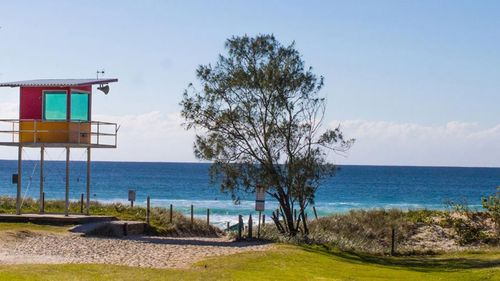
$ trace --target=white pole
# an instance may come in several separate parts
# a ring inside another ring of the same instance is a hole
[[[21,215],[21,197],[22,169],[22,147],[23,146],[19,145],[18,150],[18,179],[17,184],[16,203],[16,215]]]
[[[69,186],[70,172],[69,168],[70,156],[70,149],[69,145],[66,149],[66,179],[65,198],[65,213],[64,211],[65,216],[68,216],[69,214]]]
[[[39,211],[42,215],[44,212],[44,204],[43,200],[44,200],[43,196],[44,188],[44,150],[45,150],[44,146],[41,146],[40,155],[40,188],[39,203],[39,207],[40,209]]]
[[[86,187],[86,215],[89,215],[90,201],[90,190],[91,170],[91,149],[89,146],[87,149],[87,168]]]

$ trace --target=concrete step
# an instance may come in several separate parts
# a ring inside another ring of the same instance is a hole
[[[146,228],[146,223],[138,221],[109,221],[107,222],[103,222],[84,224],[73,227],[70,231],[77,233],[81,233],[87,236],[93,236],[116,237],[122,237],[132,235],[138,235],[143,234]]]

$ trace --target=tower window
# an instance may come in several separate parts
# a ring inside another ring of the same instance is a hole
[[[67,120],[67,93],[64,91],[44,91],[44,105],[43,118],[46,120]]]
[[[70,119],[73,121],[88,121],[89,119],[89,94],[84,92],[75,91],[71,91],[71,110]]]

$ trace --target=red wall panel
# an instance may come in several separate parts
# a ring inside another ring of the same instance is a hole
[[[22,87],[20,91],[20,120],[27,119],[35,119],[37,120],[42,119],[42,110],[43,104],[41,92],[43,88],[33,87]]]
[[[19,118],[22,120],[31,119],[40,120],[42,119],[43,103],[43,98],[42,93],[46,90],[63,90],[67,91],[68,95],[68,121],[69,119],[69,115],[71,111],[70,106],[70,98],[69,94],[71,89],[76,89],[91,92],[91,86],[82,86],[78,87],[70,87],[72,88],[64,87],[21,87],[20,92],[20,114]],[[91,106],[88,111],[91,112]]]

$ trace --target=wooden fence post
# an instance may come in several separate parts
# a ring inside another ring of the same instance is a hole
[[[248,221],[248,238],[251,239],[252,239],[253,235],[253,223],[252,216],[250,213]]]
[[[227,230],[229,233],[230,229],[230,223],[228,220],[227,225]]]
[[[263,214],[262,219],[262,225],[265,225],[265,220],[266,216],[267,215]]]
[[[83,203],[84,205],[83,201],[84,199],[84,195],[82,192],[81,196],[80,205],[80,213],[83,214]]]
[[[147,196],[147,202],[146,217],[146,222],[149,226],[150,222],[150,196]]]
[[[391,256],[394,256],[396,251],[396,247],[395,234],[395,228],[393,227],[391,227]]]
[[[191,205],[191,225],[195,224],[194,223],[194,208],[192,204]]]
[[[43,192],[42,195],[42,209],[44,213],[45,211],[45,192]]]
[[[171,224],[173,221],[173,206],[171,203],[170,205],[169,220]]]
[[[211,209],[207,208],[207,226],[211,225],[210,224],[210,210]]]
[[[261,222],[262,213],[263,212],[259,211],[258,224],[257,234],[257,238],[260,239]]]
[[[242,232],[243,224],[243,220],[241,215],[239,215],[238,218],[238,239],[241,240],[242,238]]]

